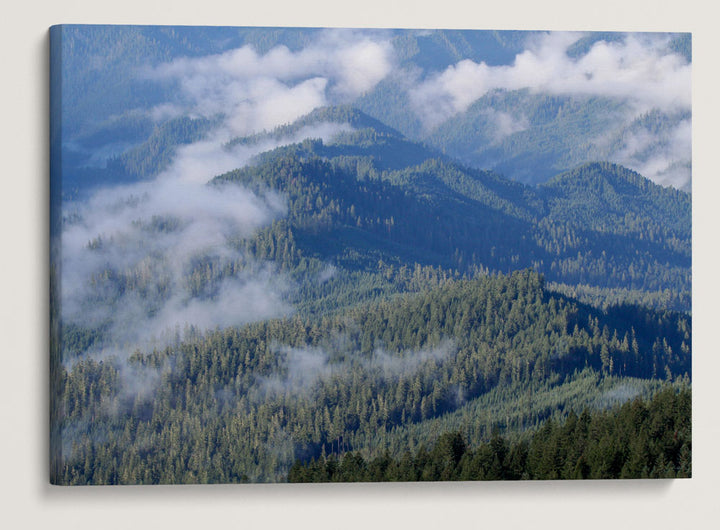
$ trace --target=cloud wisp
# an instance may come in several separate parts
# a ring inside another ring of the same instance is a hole
[[[264,55],[258,54],[250,45],[209,57],[179,59],[144,72],[146,77],[154,80],[177,83],[181,96],[179,101],[165,104],[154,110],[160,116],[189,113],[205,116],[224,115],[227,135],[243,136],[271,129],[290,122],[324,105],[348,102],[371,89],[391,72],[394,59],[389,40],[346,30],[326,30],[308,46],[298,51],[292,51],[285,46],[277,46]]]
[[[325,382],[335,377],[342,378],[351,373],[363,372],[374,379],[391,379],[410,376],[415,373],[428,361],[441,362],[449,358],[457,352],[455,342],[449,339],[444,340],[436,345],[397,353],[389,353],[381,348],[377,348],[370,357],[365,357],[355,350],[356,346],[345,336],[334,337],[333,345],[320,347],[305,346],[301,347],[275,346],[274,351],[279,358],[280,372],[260,379],[256,389],[256,398],[261,400],[281,396],[290,397],[309,396],[319,383]]]
[[[527,50],[517,55],[512,65],[492,66],[467,60],[463,60],[418,85],[410,91],[411,101],[429,129],[453,115],[465,111],[475,101],[492,90],[499,89],[513,90],[530,89],[537,92],[561,95],[589,95],[629,99],[639,112],[655,108],[668,111],[690,109],[691,66],[681,56],[666,52],[666,38],[643,38],[630,34],[621,42],[597,41],[587,53],[578,58],[571,58],[566,51],[583,35],[576,33],[552,32],[530,40]]]
[[[618,123],[615,134],[619,134],[640,116],[649,112],[659,112],[672,121],[674,116],[691,113],[691,65],[680,55],[668,51],[668,36],[629,34],[614,42],[598,41],[585,53],[576,58],[567,52],[583,35],[578,33],[552,32],[529,39],[527,47],[511,65],[492,66],[467,60],[463,60],[409,89],[411,104],[429,132],[453,116],[465,112],[476,101],[493,90],[529,90],[538,94],[610,98],[624,102],[628,109],[624,121]],[[607,155],[611,160],[622,163],[661,184],[689,188],[691,151],[690,119],[677,122],[672,131],[658,136],[649,131],[625,131],[622,146]],[[508,121],[507,116],[487,116],[494,124],[500,138],[526,128],[527,123]]]
[[[243,253],[239,242],[284,213],[285,204],[282,198],[270,192],[261,196],[236,186],[206,186],[199,183],[167,179],[106,190],[98,193],[87,202],[73,207],[74,219],[63,231],[62,276],[62,308],[64,321],[87,326],[108,326],[113,343],[139,346],[161,335],[166,328],[189,325],[204,328],[231,325],[282,314],[288,310],[282,299],[282,283],[271,280],[271,266],[257,263]],[[229,267],[239,270],[232,278],[217,279],[213,271],[220,271]],[[192,281],[203,283],[204,288],[195,286]]]
[[[670,185],[689,192],[692,174],[691,160],[692,146],[692,127],[690,118],[682,118],[677,120],[669,127],[662,131],[650,130],[646,128],[628,128],[622,132],[622,139],[620,148],[610,153],[610,160],[630,168],[649,178],[659,184],[666,186]]]
[[[238,143],[228,147],[226,142],[229,139],[225,131],[217,131],[210,134],[206,139],[178,148],[176,155],[169,169],[161,177],[169,175],[173,179],[203,183],[213,177],[250,164],[257,155],[282,146],[298,143],[308,138],[319,139],[327,143],[339,134],[352,131],[348,124],[330,123],[325,122],[303,127],[295,133],[278,138],[267,136],[251,144]]]

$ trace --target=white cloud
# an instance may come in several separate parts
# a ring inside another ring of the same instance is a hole
[[[292,308],[283,298],[290,288],[287,280],[268,267],[260,272],[254,272],[224,279],[217,288],[217,295],[210,299],[189,298],[181,293],[177,293],[163,305],[162,311],[148,322],[152,331],[172,329],[177,326],[191,325],[203,330],[220,328],[273,318],[292,313]]]
[[[229,326],[288,314],[292,309],[284,300],[292,288],[292,284],[268,263],[260,263],[240,250],[237,243],[286,213],[285,198],[270,190],[258,195],[236,184],[206,185],[215,175],[246,165],[258,153],[310,137],[329,141],[335,134],[351,129],[346,125],[322,123],[306,127],[287,137],[262,139],[254,144],[223,147],[224,135],[213,134],[209,139],[179,148],[170,167],[151,181],[101,189],[82,202],[65,204],[65,212],[74,214],[75,219],[64,227],[62,239],[62,303],[64,321],[93,326],[109,322],[112,347],[123,344],[127,353],[138,347],[154,343],[170,329],[190,325],[200,329]],[[241,263],[243,270],[221,282],[211,297],[192,294],[185,279],[194,261],[204,257],[215,261],[219,267]],[[118,293],[113,279],[103,279],[109,271],[112,277],[130,278],[136,287]],[[152,224],[169,223],[166,230],[152,229]]]
[[[327,379],[334,373],[338,373],[341,369],[340,365],[334,366],[329,363],[329,355],[321,348],[307,346],[301,347],[280,346],[275,349],[275,354],[281,357],[280,365],[281,373],[261,379],[255,391],[259,393],[260,398],[282,394],[289,395],[308,394],[320,380]]]
[[[665,114],[691,111],[691,67],[682,56],[667,52],[667,37],[655,35],[630,34],[618,42],[597,41],[585,54],[578,57],[570,57],[566,51],[583,35],[578,33],[552,32],[529,40],[527,49],[517,55],[512,65],[492,66],[467,60],[461,61],[409,90],[412,104],[428,131],[456,114],[466,111],[471,104],[492,90],[500,89],[511,90],[528,89],[537,93],[572,96],[594,96],[616,98],[628,104],[629,113],[617,125],[616,132],[628,127],[639,115],[655,109]],[[672,135],[658,136],[648,131],[635,131],[632,136],[627,135],[619,152],[609,153],[609,159],[626,165],[659,183],[684,188],[689,187],[691,150],[690,121],[686,120],[675,128]],[[509,121],[498,115],[493,117],[500,139],[504,133],[512,134],[527,127],[527,123]]]
[[[524,131],[530,127],[529,121],[526,116],[522,115],[514,118],[511,114],[493,109],[488,109],[486,114],[493,127],[493,133],[492,137],[494,142],[498,143],[507,137],[518,132]]]
[[[322,347],[292,347],[284,345],[274,347],[274,352],[279,358],[279,373],[260,379],[258,387],[254,389],[256,399],[279,396],[307,395],[321,382],[327,381],[334,377],[341,378],[359,370],[370,372],[375,376],[386,378],[406,377],[415,373],[427,362],[442,362],[457,353],[455,342],[447,338],[434,346],[427,346],[418,350],[408,350],[398,353],[390,353],[378,348],[370,358],[365,358],[356,350],[357,346],[345,336],[336,336],[332,338],[333,344]]]
[[[689,191],[691,180],[691,157],[692,147],[691,120],[687,118],[677,121],[672,127],[659,131],[652,131],[645,128],[630,128],[623,133],[621,147],[609,155],[610,160],[630,168],[659,184]]]
[[[389,354],[381,349],[375,350],[373,358],[366,364],[373,369],[379,369],[385,377],[405,376],[418,370],[420,366],[429,361],[440,362],[455,354],[457,350],[456,346],[453,340],[449,339],[445,339],[437,345],[432,347],[428,346],[419,350],[403,352],[399,357],[397,354]]]
[[[175,180],[167,177],[156,181],[100,191],[86,203],[71,206],[80,218],[65,228],[63,235],[62,272],[62,306],[64,321],[90,325],[110,321],[112,342],[140,344],[160,335],[168,328],[189,324],[203,328],[236,324],[286,313],[288,309],[282,302],[283,281],[273,282],[267,278],[267,271],[251,272],[262,267],[252,265],[252,261],[239,250],[235,243],[285,213],[285,202],[276,194],[257,195],[238,186],[207,186],[196,182]],[[185,282],[194,261],[202,257],[214,260],[220,265],[238,262],[249,263],[245,274],[221,285],[216,296],[201,299],[192,294]],[[120,289],[113,278],[126,278],[132,286]],[[166,230],[157,229],[157,223],[169,223]]]
[[[249,144],[238,143],[230,147],[225,147],[225,143],[230,139],[225,131],[217,131],[204,140],[178,148],[171,166],[159,178],[169,175],[173,179],[203,183],[214,177],[248,164],[258,154],[269,151],[278,147],[300,142],[307,138],[321,139],[325,142],[329,142],[340,133],[352,131],[351,127],[346,124],[328,123],[320,123],[303,127],[295,133],[282,137],[262,137],[256,142]]]
[[[631,100],[641,112],[655,107],[665,111],[690,108],[691,67],[681,56],[666,52],[666,39],[659,37],[654,38],[629,35],[621,42],[597,41],[585,55],[572,59],[567,53],[568,48],[580,38],[581,34],[574,33],[552,32],[530,41],[527,49],[516,56],[513,65],[492,66],[467,60],[463,60],[421,84],[410,92],[412,103],[430,129],[454,114],[465,111],[472,103],[493,89],[530,89],[538,92],[568,95],[589,95],[614,97]]]
[[[371,89],[390,72],[393,64],[392,49],[388,40],[345,30],[329,30],[322,33],[318,39],[304,49],[294,52],[283,46],[277,46],[262,56],[249,46],[207,57],[178,59],[146,72],[147,77],[157,80],[173,80],[178,82],[186,112],[209,116],[225,114],[227,126],[234,135],[245,135],[269,129],[292,121],[317,107],[332,103],[346,102]],[[173,113],[181,102],[174,105],[162,105],[155,110],[157,114]]]

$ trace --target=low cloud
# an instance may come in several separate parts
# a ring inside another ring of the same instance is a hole
[[[248,144],[238,143],[227,148],[226,144],[230,138],[224,131],[215,132],[204,140],[178,148],[175,158],[170,167],[165,173],[173,179],[204,183],[213,177],[247,165],[259,154],[283,146],[300,142],[307,138],[320,139],[327,143],[340,134],[353,130],[348,124],[328,123],[320,123],[303,127],[294,134],[278,137],[262,137],[256,142]]]
[[[637,128],[629,129],[623,133],[621,147],[609,156],[612,161],[630,168],[659,184],[689,191],[691,182],[692,170],[691,163],[692,141],[691,120],[687,118],[678,121],[672,126],[662,131],[650,130],[646,128]]]
[[[275,348],[275,354],[281,358],[280,367],[280,373],[259,380],[259,386],[255,389],[263,397],[282,395],[308,394],[320,380],[328,378],[334,373],[341,371],[341,365],[333,366],[329,363],[330,356],[323,348],[308,347],[296,347],[280,346]]]
[[[380,348],[376,350],[373,357],[366,364],[369,369],[379,369],[385,377],[391,377],[404,376],[413,373],[423,364],[429,361],[434,361],[439,362],[447,358],[456,352],[456,347],[454,341],[447,339],[435,346],[404,352],[400,354],[390,354]]]
[[[272,191],[256,193],[233,184],[207,185],[213,177],[248,164],[257,154],[311,137],[330,141],[335,135],[351,129],[346,125],[323,123],[306,127],[286,137],[262,136],[254,143],[226,144],[232,138],[275,128],[332,101],[355,97],[370,89],[389,72],[392,61],[390,44],[381,38],[355,32],[327,31],[304,49],[294,52],[280,45],[262,56],[248,46],[213,56],[178,59],[141,73],[148,80],[177,83],[179,97],[151,110],[157,119],[180,115],[222,116],[217,127],[201,141],[178,147],[171,165],[152,181],[101,189],[84,202],[65,204],[64,211],[69,214],[62,235],[62,293],[63,321],[92,327],[102,325],[107,332],[106,347],[121,345],[127,350],[154,342],[169,329],[188,325],[202,329],[228,326],[287,314],[293,310],[285,301],[294,286],[269,263],[260,262],[243,252],[241,242],[286,213],[285,199]]]
[[[466,111],[470,105],[489,92],[496,89],[513,90],[528,89],[537,93],[570,96],[591,96],[613,98],[625,102],[629,110],[623,122],[618,123],[617,132],[625,129],[638,117],[650,111],[671,115],[691,112],[691,66],[681,55],[668,52],[668,36],[629,34],[614,42],[598,41],[583,55],[571,58],[567,50],[584,35],[577,33],[551,32],[529,39],[526,50],[518,54],[512,65],[492,66],[467,60],[461,61],[409,90],[412,105],[427,129],[431,130],[452,116]],[[691,149],[690,119],[678,123],[671,135],[655,135],[650,131],[625,134],[624,143],[617,151],[609,153],[610,159],[628,166],[660,184],[689,188]],[[495,119],[499,138],[523,130],[527,123],[509,121],[508,116],[499,115],[488,119]]]
[[[247,135],[276,127],[293,121],[320,106],[350,101],[371,89],[390,72],[394,61],[390,41],[381,33],[369,34],[346,30],[329,30],[324,32],[313,42],[299,51],[292,51],[284,46],[277,46],[262,56],[249,45],[217,55],[198,58],[182,58],[143,72],[147,78],[159,81],[177,82],[180,93],[179,101],[156,108],[155,113],[165,116],[180,112],[205,116],[223,115],[230,135]]]
[[[631,400],[640,395],[641,393],[639,389],[626,384],[621,384],[605,392],[595,400],[595,404],[596,408],[608,408],[613,407]]]
[[[65,322],[93,326],[103,324],[109,330],[112,343],[140,345],[161,335],[165,329],[185,325],[207,328],[237,324],[287,313],[289,309],[283,301],[283,292],[289,288],[286,282],[272,280],[272,265],[263,265],[244,255],[239,242],[286,212],[284,200],[276,194],[257,195],[238,186],[208,186],[193,182],[168,179],[101,191],[85,203],[74,206],[75,219],[64,229],[62,263],[63,318]],[[212,280],[228,267],[236,268],[238,273],[213,285]],[[212,286],[211,291],[193,288],[192,281]],[[212,277],[199,277],[210,270]]]
[[[357,346],[345,335],[336,335],[331,338],[331,345],[315,347],[307,346],[300,347],[278,346],[274,348],[275,353],[280,359],[280,368],[278,373],[260,379],[255,390],[257,399],[266,399],[282,395],[287,396],[310,395],[317,385],[334,377],[342,378],[356,371],[373,373],[373,377],[392,379],[409,376],[415,373],[428,361],[441,362],[455,354],[457,350],[454,341],[447,339],[434,346],[428,346],[422,349],[390,353],[381,348],[376,349],[371,357],[363,357],[357,350]]]
[[[69,215],[63,231],[62,276],[63,321],[92,327],[104,325],[108,332],[108,343],[124,345],[128,350],[153,344],[170,328],[191,326],[201,329],[229,326],[288,314],[293,310],[285,300],[294,287],[270,262],[262,263],[242,252],[242,241],[287,212],[285,198],[270,190],[260,194],[231,183],[216,185],[206,184],[216,175],[245,165],[258,153],[310,137],[328,139],[350,128],[336,124],[318,124],[301,130],[289,137],[261,139],[258,143],[225,148],[220,138],[211,138],[180,148],[169,168],[152,181],[101,189],[85,201],[65,204],[64,210]],[[192,273],[203,274],[202,267],[216,272],[228,268],[234,270],[229,276],[213,282],[205,278],[206,287],[197,292],[188,282]]]
[[[318,275],[317,281],[321,284],[326,282],[333,278],[337,273],[337,269],[333,264],[328,264],[322,269]]]
[[[527,89],[544,93],[564,95],[588,95],[629,99],[640,112],[656,108],[667,110],[689,109],[691,101],[691,66],[679,55],[666,52],[667,39],[662,37],[643,37],[629,34],[620,42],[599,41],[593,45],[587,53],[578,58],[572,58],[567,54],[568,48],[583,35],[578,33],[551,32],[529,41],[527,49],[516,56],[513,65],[492,66],[467,60],[460,61],[410,91],[411,101],[428,128],[432,128],[451,116],[464,111],[473,103],[491,90],[500,89],[514,90]]]
[[[493,126],[493,132],[492,136],[493,142],[498,143],[507,137],[513,134],[524,131],[530,127],[529,121],[524,115],[517,118],[513,117],[511,114],[493,109],[489,109],[486,113],[487,118]]]
[[[82,355],[98,360],[110,358],[118,371],[120,386],[111,411],[123,411],[127,404],[151,396],[161,379],[161,372],[154,368],[128,365],[128,357],[136,351],[146,352],[172,345],[190,329],[200,331],[237,325],[290,314],[293,310],[288,300],[294,284],[269,262],[261,262],[243,252],[242,241],[287,212],[284,198],[272,192],[257,194],[233,184],[216,186],[181,178],[178,174],[166,174],[156,181],[102,190],[85,202],[66,206],[66,211],[74,213],[63,230],[61,281],[63,323],[90,329],[101,329],[104,336]],[[73,359],[64,359],[67,368],[72,369]]]

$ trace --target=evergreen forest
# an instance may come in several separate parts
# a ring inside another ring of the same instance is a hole
[[[259,53],[299,54],[314,42],[313,30],[88,28],[65,26],[52,55],[62,73],[62,102],[52,107],[63,120],[63,139],[52,142],[51,268],[51,482],[63,485],[652,478],[691,477],[692,299],[692,199],[687,190],[661,185],[605,155],[626,133],[619,132],[600,148],[590,140],[627,109],[624,103],[600,97],[543,95],[525,90],[494,90],[429,132],[423,128],[397,78],[388,76],[349,103],[314,105],[311,111],[275,126],[227,135],[229,108],[210,116],[190,113],[152,118],[138,109],[173,101],[173,88],[154,79],[163,64],[180,56],[183,69],[196,58],[248,45]],[[397,66],[439,72],[463,58],[503,66],[524,49],[524,32],[451,32],[391,34]],[[493,144],[489,111],[530,115],[528,127]],[[649,112],[632,127],[654,127],[660,137],[689,116]],[[113,51],[96,75],[81,59],[97,49]],[[672,34],[666,46],[689,62],[688,38]],[[580,58],[606,35],[577,41],[567,55]],[[189,171],[197,166],[211,173],[197,183]]]

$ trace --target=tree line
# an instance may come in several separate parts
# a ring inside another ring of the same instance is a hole
[[[288,482],[341,482],[515,480],[592,479],[685,478],[692,477],[691,394],[688,388],[678,390],[668,387],[648,401],[636,399],[610,411],[584,411],[579,415],[571,411],[563,422],[547,421],[536,431],[519,441],[509,441],[496,431],[489,441],[471,445],[460,431],[443,433],[433,444],[423,444],[414,452],[407,451],[397,458],[386,454],[368,460],[359,452],[324,455],[306,462],[296,461],[288,472]]]

